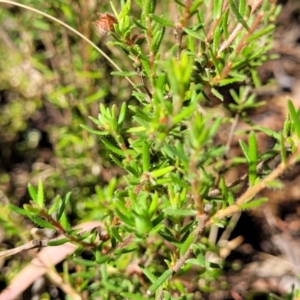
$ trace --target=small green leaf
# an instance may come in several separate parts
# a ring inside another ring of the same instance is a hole
[[[14,205],[10,204],[8,204],[8,208],[12,211],[18,214],[23,215],[29,217],[30,214],[31,213],[22,208],[20,208]]]
[[[143,235],[149,233],[153,227],[153,225],[151,221],[149,216],[147,215],[136,215],[136,213],[134,217],[135,225],[136,229],[139,235]]]
[[[150,176],[153,178],[157,178],[165,175],[169,173],[174,170],[174,167],[173,166],[169,166],[167,167],[153,171],[154,172],[150,172]]]
[[[280,136],[280,146],[281,158],[283,165],[285,165],[287,160],[286,149],[285,143],[285,139],[283,134],[281,131]]]
[[[219,18],[220,18],[220,17],[222,13],[223,1],[225,0],[214,0],[213,3],[213,19],[215,20]]]
[[[195,14],[193,13],[197,12],[199,6],[202,4],[203,0],[196,0],[194,1],[193,1],[191,6],[190,7],[190,11],[189,9],[190,14]]]
[[[268,33],[273,31],[275,27],[273,24],[271,24],[267,26],[262,28],[262,29],[258,31],[251,34],[247,40],[249,42],[253,41],[263,36],[268,34]]]
[[[222,175],[220,182],[220,186],[223,198],[226,199],[228,198],[228,191],[224,177]]]
[[[159,197],[157,192],[155,192],[155,193],[151,195],[152,199],[148,212],[150,217],[152,217],[155,212],[156,211],[158,207],[158,203]]]
[[[136,251],[138,247],[136,246],[127,246],[129,247],[121,248],[120,248],[114,251],[114,255],[118,256],[119,255],[132,252]]]
[[[79,264],[77,265],[82,265],[88,267],[93,267],[95,266],[95,262],[92,260],[83,259],[78,257],[76,258],[72,258],[72,263],[73,261],[76,265]]]
[[[36,203],[37,203],[37,193],[34,187],[29,183],[28,186],[28,190],[32,200]]]
[[[126,299],[141,300],[148,300],[148,298],[145,298],[139,295],[137,295],[132,293],[124,292],[120,294],[122,295],[121,296],[125,298],[126,296]]]
[[[37,201],[36,204],[38,204],[42,209],[44,206],[44,194],[43,185],[41,180],[40,178],[38,185]]]
[[[111,153],[109,156],[115,164],[116,164],[121,168],[123,169],[124,167],[123,163],[117,158],[113,155]]]
[[[182,247],[180,249],[180,256],[183,256],[186,252],[194,240],[195,239],[195,235],[193,231],[186,239],[182,245]]]
[[[164,26],[171,27],[175,27],[173,22],[170,21],[161,17],[159,17],[153,14],[149,14],[149,16],[151,19]]]
[[[248,163],[250,163],[249,152],[248,148],[244,141],[243,140],[239,140],[239,143],[242,150],[246,158]]]
[[[197,215],[197,211],[195,210],[189,210],[177,209],[167,208],[162,211],[167,215],[182,216],[193,216]]]
[[[221,266],[218,264],[212,262],[206,261],[203,255],[198,255],[197,258],[192,258],[187,260],[186,263],[192,264],[203,268],[210,268],[219,269]]]
[[[135,225],[134,220],[130,219],[123,214],[117,209],[116,208],[115,213],[120,220],[131,227],[134,227]]]
[[[170,269],[168,269],[151,285],[147,292],[148,295],[150,295],[158,289],[171,275],[173,271]]]
[[[266,198],[259,198],[261,199],[251,201],[246,203],[244,203],[241,205],[239,205],[239,209],[243,210],[246,209],[251,209],[259,206],[268,201],[268,199]]]
[[[143,30],[147,30],[147,28],[140,22],[136,19],[134,18],[132,18],[132,20],[136,26],[142,29]]]
[[[280,134],[279,133],[272,130],[268,128],[261,126],[256,126],[253,128],[259,130],[263,132],[269,136],[277,140],[277,142],[280,138]]]
[[[297,113],[293,104],[291,100],[288,100],[288,104],[289,112],[291,116],[295,130],[296,133],[299,140],[300,140],[300,123],[298,113]]]
[[[131,71],[133,72],[118,71],[112,71],[110,74],[114,76],[120,76],[124,77],[137,76],[138,74],[137,72]]]
[[[147,142],[145,141],[144,140],[143,147],[143,172],[145,172],[149,171],[150,165],[150,155],[149,146]]]
[[[179,113],[173,117],[173,123],[174,125],[180,123],[182,120],[187,119],[190,117],[195,110],[195,105],[191,104],[189,106],[185,107],[183,107]]]
[[[121,107],[119,116],[118,120],[118,124],[121,125],[122,125],[125,119],[127,107],[125,102],[123,102]]]
[[[178,0],[174,0],[175,2],[176,3],[181,6],[184,7],[185,7],[185,3],[182,2]]]
[[[110,134],[106,131],[94,130],[83,124],[80,124],[80,128],[81,127],[89,132],[93,134],[99,135],[101,136]]]
[[[111,235],[113,235],[118,241],[122,243],[123,241],[123,239],[120,235],[117,230],[117,228],[113,227],[111,227]]]
[[[65,212],[66,206],[69,201],[71,194],[71,192],[68,192],[67,194],[61,202],[60,205],[57,215],[57,220],[59,221],[61,218],[63,213]]]
[[[205,36],[201,31],[201,33],[193,31],[194,30],[189,29],[184,27],[183,30],[185,32],[190,36],[195,38],[201,41],[204,41],[205,40]]]
[[[249,157],[249,181],[251,186],[255,185],[255,181],[257,177],[257,171],[256,173],[257,163],[257,155],[258,157],[257,148],[257,143],[256,139],[255,134],[252,130],[249,135],[249,149],[248,153]]]
[[[218,92],[215,88],[211,88],[211,91],[213,94],[214,95],[220,100],[223,102],[224,98],[223,95]]]
[[[151,42],[150,48],[151,52],[153,52],[155,54],[157,53],[159,49],[163,38],[165,33],[165,27],[161,27],[155,34]]]
[[[62,245],[70,241],[69,240],[68,238],[61,238],[63,239],[53,240],[48,242],[47,245],[50,246],[57,246]]]
[[[31,215],[27,216],[35,223],[39,226],[43,228],[56,229],[56,227],[50,223],[38,217]]]
[[[101,265],[110,260],[111,259],[109,255],[105,255],[98,258],[97,256],[95,263]],[[98,253],[100,253],[99,251]]]
[[[145,267],[141,265],[139,265],[139,266],[144,274],[151,282],[152,283],[156,281],[157,279],[157,278],[150,270]]]
[[[49,208],[48,213],[50,215],[51,215],[57,210],[59,206],[61,201],[62,201],[60,196],[58,195],[57,195],[54,200],[54,204]]]
[[[273,181],[269,181],[265,182],[266,186],[266,187],[274,189],[282,189],[283,185],[281,181],[277,180],[271,180]]]
[[[101,138],[101,142],[110,150],[118,155],[125,157],[125,153],[120,149],[116,147],[109,142],[105,138]]]
[[[130,105],[129,104],[129,109],[136,113],[137,116],[147,122],[151,122],[152,120],[152,119],[149,114],[143,111],[143,110],[136,106]]]
[[[71,229],[71,226],[68,220],[67,216],[66,211],[64,211],[61,216],[60,219],[60,223],[61,225],[66,231]]]
[[[238,7],[239,12],[242,16],[245,15],[246,5],[246,0],[239,0],[239,9]]]
[[[29,212],[31,214],[37,215],[41,212],[41,208],[32,206],[33,205],[25,204],[23,206],[25,210]]]
[[[235,4],[234,0],[229,0],[229,5],[233,13],[236,17],[237,19],[243,26],[246,30],[249,30],[249,27],[243,18],[243,17],[238,10]]]

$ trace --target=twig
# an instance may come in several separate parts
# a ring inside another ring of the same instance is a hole
[[[209,226],[213,224],[215,220],[219,220],[234,214],[235,213],[240,210],[240,206],[247,201],[264,189],[268,184],[270,182],[276,179],[285,172],[285,171],[299,160],[300,150],[300,145],[297,149],[287,160],[285,164],[281,163],[267,176],[254,186],[248,188],[248,190],[243,194],[240,197],[235,203],[227,207],[226,209],[217,211],[206,223],[205,226]]]
[[[46,247],[49,241],[52,241],[44,239],[46,240],[33,239],[33,240],[18,247],[12,249],[0,251],[0,258],[2,258],[14,255],[20,252],[25,251],[36,248]],[[52,239],[55,240],[57,239]]]
[[[208,218],[208,216],[204,214],[200,216],[198,220],[198,225],[194,233],[194,239],[190,246],[188,248],[185,254],[180,258],[172,269],[172,274],[169,276],[168,281],[170,281],[178,271],[180,271],[182,267],[185,263],[191,256],[192,252],[192,248],[194,244],[198,241],[205,227],[206,221]],[[163,299],[164,293],[163,289],[162,288],[159,294],[158,299]]]
[[[245,173],[244,175],[232,182],[225,186],[229,189],[247,180],[248,178],[248,173]],[[279,155],[274,156],[276,157],[272,157],[260,162],[257,166],[256,170],[257,170],[258,173],[262,171],[264,165],[269,162],[275,160],[276,162],[276,160]],[[219,189],[215,189],[211,191],[210,191],[207,196],[210,197],[215,197],[221,194],[221,192]]]

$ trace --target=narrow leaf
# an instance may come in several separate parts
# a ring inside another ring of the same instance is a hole
[[[143,172],[145,172],[149,171],[150,165],[150,155],[149,146],[147,142],[145,141],[144,140],[143,147]]]
[[[184,27],[183,30],[185,32],[190,36],[195,38],[201,41],[204,41],[205,39],[205,37],[203,33],[196,32],[190,29]]]
[[[121,296],[125,298],[126,296],[126,299],[141,300],[148,300],[148,298],[145,298],[139,295],[137,295],[132,293],[124,292],[120,294],[122,295]]]
[[[298,114],[296,111],[294,106],[291,100],[288,100],[288,106],[289,110],[293,123],[298,139],[300,140],[300,123],[299,119]]]
[[[249,155],[249,151],[247,146],[243,140],[239,140],[239,143],[242,150],[249,164],[250,160]]]
[[[268,199],[266,198],[260,198],[260,199],[249,202],[244,203],[238,207],[241,209],[241,210],[254,208],[259,206],[268,201]]]
[[[152,178],[157,178],[165,175],[169,173],[173,170],[174,170],[174,167],[173,166],[169,166],[158,170],[156,170],[150,173],[150,174]]]
[[[101,138],[101,142],[110,150],[118,155],[125,157],[125,153],[120,149],[114,146],[104,138]]]
[[[155,55],[157,53],[159,49],[163,38],[165,33],[165,27],[161,27],[156,33],[153,38],[151,42],[150,49]]]
[[[183,256],[185,254],[187,250],[194,240],[195,236],[193,231],[186,239],[183,244],[181,248],[180,249],[180,256]]]
[[[235,4],[234,0],[229,0],[229,4],[231,9],[233,13],[236,17],[237,19],[243,26],[246,30],[249,30],[249,27],[243,18],[243,17],[238,10]]]
[[[125,119],[126,113],[126,111],[127,107],[125,102],[123,102],[121,107],[119,116],[118,120],[118,124],[121,125],[122,125]]]
[[[222,11],[223,4],[223,0],[214,0],[213,5],[213,19],[215,20],[219,18],[220,18]]]
[[[53,240],[48,242],[47,245],[50,246],[57,246],[62,245],[70,241],[69,240],[68,238],[61,238],[63,239]]]
[[[58,208],[60,204],[61,198],[59,195],[57,195],[54,200],[54,204],[49,208],[48,213],[50,215],[52,215]]]
[[[127,77],[134,76],[138,75],[137,72],[131,71],[133,72],[118,71],[112,71],[110,74],[114,76],[120,76]]]
[[[28,186],[28,190],[32,200],[36,203],[37,203],[37,193],[34,187],[29,183]]]
[[[8,208],[12,211],[18,214],[23,215],[29,217],[30,213],[24,209],[11,204],[8,204]]]
[[[44,194],[43,185],[41,180],[40,178],[38,185],[37,201],[37,203],[35,204],[38,204],[42,209],[44,206]]]
[[[256,183],[255,182],[257,175],[256,171],[257,165],[257,158],[258,154],[257,147],[257,143],[256,139],[255,134],[252,130],[249,135],[249,153],[248,151],[249,157],[249,181],[251,186],[252,186]]]
[[[31,215],[27,216],[36,224],[43,228],[56,229],[56,227],[50,223],[38,217]]]
[[[277,189],[281,189],[283,186],[282,182],[278,180],[271,180],[273,181],[269,181],[265,183],[268,188]]]
[[[93,134],[99,135],[101,136],[110,134],[106,131],[101,131],[92,129],[87,126],[83,124],[80,124],[80,128],[81,127],[89,132]]]
[[[158,289],[171,275],[173,271],[170,269],[167,270],[158,278],[156,282],[153,283],[150,287],[147,292],[148,295],[150,295]]]
[[[68,192],[64,199],[61,201],[59,209],[57,214],[57,218],[58,222],[60,220],[63,213],[65,212],[66,206],[69,201],[71,194],[71,192]]]
[[[213,94],[214,95],[220,100],[223,102],[224,99],[222,94],[219,93],[215,88],[211,88],[211,91]]]
[[[285,139],[283,134],[281,131],[280,138],[280,145],[281,159],[283,164],[285,165],[287,160],[286,149],[285,143]]]
[[[255,129],[257,129],[263,132],[269,136],[272,137],[278,141],[280,139],[280,135],[279,133],[272,130],[268,128],[261,126],[255,126]]]
[[[167,215],[182,216],[193,216],[197,215],[197,211],[195,210],[187,210],[177,209],[167,208],[162,211]]]
[[[151,282],[152,283],[154,283],[157,279],[157,277],[148,269],[141,265],[139,265],[139,266],[144,274]]]
[[[149,16],[151,19],[164,26],[173,27],[175,27],[173,22],[153,14],[149,14]]]

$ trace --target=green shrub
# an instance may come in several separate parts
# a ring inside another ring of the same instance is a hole
[[[219,256],[216,264],[207,260],[207,254],[213,252],[217,255],[218,246],[206,237],[212,226],[227,227],[228,218],[238,211],[256,207],[268,199],[256,197],[263,188],[279,186],[278,177],[298,160],[300,131],[298,113],[290,101],[289,106],[290,115],[285,122],[282,132],[274,132],[265,128],[253,128],[246,141],[239,141],[244,157],[233,157],[225,164],[225,156],[231,146],[232,134],[228,137],[226,145],[219,142],[216,135],[225,123],[232,122],[231,131],[234,131],[234,117],[246,117],[247,110],[258,106],[253,89],[261,85],[255,68],[268,59],[273,23],[279,9],[270,1],[256,1],[252,6],[243,1],[169,1],[159,4],[153,0],[111,2],[111,7],[101,13],[94,26],[108,41],[109,57],[123,53],[118,63],[123,67],[111,72],[117,81],[105,79],[104,86],[95,89],[96,79],[105,76],[101,70],[91,71],[88,65],[96,65],[97,56],[90,50],[88,59],[75,43],[70,45],[77,51],[73,61],[63,72],[76,77],[78,71],[86,72],[77,85],[66,81],[50,93],[48,101],[64,116],[71,115],[70,120],[66,118],[67,126],[56,125],[51,128],[52,140],[60,167],[43,184],[40,180],[37,190],[29,184],[30,201],[22,208],[9,204],[11,210],[27,217],[40,227],[53,229],[66,236],[62,239],[49,240],[49,245],[58,245],[70,241],[80,246],[70,261],[79,265],[81,271],[72,273],[68,280],[78,293],[87,292],[90,299],[147,299],[178,299],[193,299],[193,294],[188,292],[182,281],[173,278],[196,269],[198,274],[192,278],[193,287],[202,294],[214,291],[210,283],[219,279],[225,262]],[[101,220],[106,228],[98,240],[99,233],[94,230],[83,235],[72,229],[72,225],[81,220]],[[266,153],[258,153],[255,131],[265,132],[276,140],[274,148]],[[246,164],[248,173],[232,183],[226,182],[226,173],[232,168],[238,168]],[[80,23],[72,17],[70,6],[61,3],[61,8],[67,17],[64,21],[75,27]],[[61,25],[49,25],[45,19],[38,19],[34,26],[42,30],[54,26],[58,32]],[[267,162],[280,154],[283,162],[274,170],[268,169]],[[209,107],[217,103],[227,108],[227,115],[218,115],[218,110]],[[107,104],[100,103],[98,116],[94,104],[108,94],[110,98]],[[134,276],[128,276],[128,264],[139,264]],[[232,100],[229,106],[222,93],[225,88],[230,90]],[[99,169],[113,173],[99,183]],[[244,193],[238,192],[241,181],[248,181],[248,187]],[[88,248],[91,253],[90,260],[80,256]],[[45,66],[39,62],[38,69],[47,77]],[[61,38],[55,47],[65,51]],[[56,15],[57,8],[53,5],[47,12]],[[70,210],[77,215],[70,223]],[[29,34],[35,36],[34,27]],[[93,87],[87,88],[85,80]],[[36,54],[35,66],[39,58]],[[62,191],[66,196],[58,196]],[[200,277],[202,284],[196,283]]]

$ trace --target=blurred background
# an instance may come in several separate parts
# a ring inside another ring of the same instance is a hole
[[[99,103],[112,104],[133,101],[131,97],[132,87],[123,77],[111,76],[113,68],[98,52],[82,39],[62,26],[40,15],[15,6],[0,3],[0,223],[0,248],[12,248],[17,241],[29,241],[31,236],[22,234],[32,228],[31,222],[25,219],[12,219],[6,208],[8,202],[20,206],[29,201],[27,186],[29,182],[36,186],[41,177],[45,188],[45,198],[51,200],[57,194],[64,195],[72,189],[72,199],[70,203],[69,213],[70,223],[77,224],[78,220],[102,219],[103,215],[99,206],[99,192],[95,186],[102,187],[123,173],[112,163],[96,137],[79,128],[80,123],[92,126],[88,116],[98,116]],[[299,90],[300,58],[300,1],[277,1],[284,6],[277,20],[272,53],[279,55],[275,61],[268,62],[258,69],[263,83],[275,77],[279,86],[271,96],[277,96],[287,92],[300,102]],[[108,0],[59,0],[53,1],[23,0],[22,3],[52,15],[76,29],[99,46],[122,70],[133,71],[131,63],[122,51],[108,45],[109,36],[99,36],[92,23],[97,19],[97,13],[112,12]],[[262,249],[261,241],[253,237],[260,230],[254,226],[262,223],[258,216],[248,216],[240,221],[253,229],[252,233],[237,231],[234,236],[243,235],[248,245]],[[22,259],[0,262],[3,274],[11,278],[23,263]],[[298,191],[293,197],[293,204],[287,202],[278,209],[278,214],[292,215],[287,207],[300,214],[299,203],[300,195]],[[173,1],[161,1],[158,9],[164,11],[173,9],[174,5]],[[232,281],[241,280],[241,272],[237,278],[231,275]],[[265,240],[265,250],[273,246]],[[113,1],[118,10],[119,1]],[[279,200],[273,197],[276,206]],[[295,228],[300,230],[299,221]],[[281,195],[288,200],[288,194]],[[272,98],[274,104],[277,98]]]

